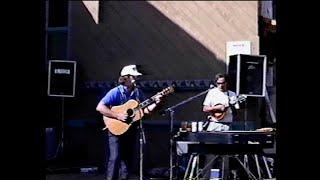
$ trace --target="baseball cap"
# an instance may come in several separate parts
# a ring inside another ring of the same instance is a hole
[[[136,65],[126,65],[128,66],[124,66],[121,71],[120,75],[122,76],[129,75],[136,76],[143,75],[139,72],[138,71]]]

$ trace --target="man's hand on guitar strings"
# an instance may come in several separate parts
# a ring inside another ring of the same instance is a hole
[[[219,106],[218,104],[216,108],[222,111],[226,110],[225,109],[225,106],[221,104],[219,104]]]
[[[128,114],[126,113],[117,113],[117,118],[116,116],[117,119],[122,121],[126,121],[126,120],[128,116]]]
[[[223,105],[221,105],[221,111],[224,111],[225,110],[225,106]]]

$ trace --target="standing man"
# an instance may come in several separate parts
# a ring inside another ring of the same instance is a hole
[[[220,73],[215,76],[215,80],[216,87],[209,90],[207,94],[203,103],[203,112],[209,113],[208,119],[209,123],[206,130],[209,131],[224,131],[229,130],[234,119],[237,113],[237,109],[239,109],[239,105],[237,101],[237,97],[235,92],[228,90],[228,86],[229,80],[228,76],[225,74],[220,74]],[[210,168],[216,168],[221,169],[223,162],[225,167],[224,176],[228,177],[228,173],[229,163],[228,158],[227,160],[224,156],[223,159],[218,158],[220,159],[210,166],[212,167],[204,170],[203,177],[209,180],[210,174]],[[204,155],[204,165],[208,164],[213,158],[217,158],[216,155],[210,154]]]
[[[101,99],[96,108],[96,110],[106,117],[116,119],[120,121],[125,121],[129,118],[127,112],[116,112],[111,110],[112,106],[117,106],[125,104],[128,101],[133,99],[134,100],[141,102],[145,100],[145,96],[144,96],[142,91],[136,87],[135,83],[137,79],[137,77],[142,75],[137,69],[137,65],[129,65],[123,67],[120,73],[119,81],[119,85],[107,92],[105,96]],[[135,144],[135,138],[137,134],[137,124],[136,122],[132,124],[130,129],[123,134],[119,135],[114,135],[107,129],[106,153],[107,157],[106,162],[106,174],[107,180],[127,180],[132,170],[127,166],[132,158],[132,152],[134,152]],[[141,110],[140,114],[148,114],[153,111],[156,106],[160,101],[161,95],[155,96],[155,102],[151,104],[145,108]]]

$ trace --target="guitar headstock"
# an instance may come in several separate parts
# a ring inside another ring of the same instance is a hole
[[[163,95],[167,95],[174,92],[174,88],[171,86],[169,87],[168,87],[164,89],[160,92],[157,94]]]
[[[244,102],[246,100],[247,96],[245,95],[239,95],[237,99],[239,103]]]
[[[247,97],[246,95],[240,95],[236,97],[235,96],[231,97],[230,96],[229,103],[233,105],[237,103],[241,103],[245,101]]]

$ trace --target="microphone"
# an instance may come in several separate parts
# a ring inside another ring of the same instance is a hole
[[[133,88],[134,86],[136,88],[137,87],[136,82],[136,80],[132,79],[131,82],[133,84]]]

